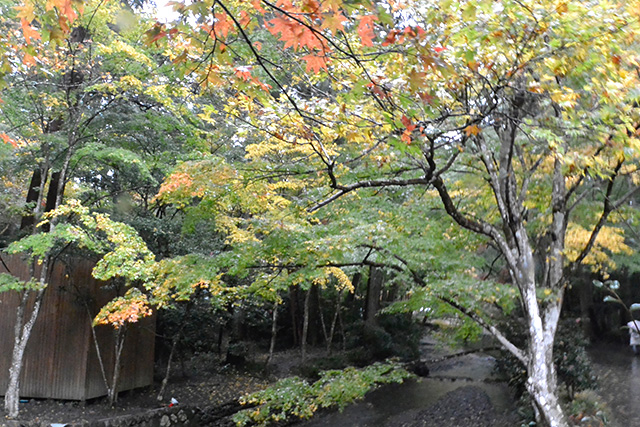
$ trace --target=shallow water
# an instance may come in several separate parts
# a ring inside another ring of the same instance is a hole
[[[398,426],[415,419],[419,412],[431,406],[446,394],[460,387],[475,386],[483,390],[489,397],[497,414],[508,414],[514,411],[513,399],[506,383],[497,380],[493,374],[494,358],[483,354],[468,354],[463,356],[429,364],[431,372],[429,377],[408,381],[402,384],[386,386],[369,394],[364,401],[347,407],[343,412],[330,412],[321,414],[308,421],[297,425],[308,427],[325,427],[344,426],[375,427]],[[451,351],[438,349],[436,343],[426,336],[422,343],[423,359],[436,358]]]
[[[588,350],[593,362],[594,370],[598,377],[599,393],[608,406],[613,417],[613,426],[622,427],[640,427],[640,357],[634,356],[629,346],[619,344],[599,343]]]

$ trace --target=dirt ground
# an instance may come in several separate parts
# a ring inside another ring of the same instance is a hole
[[[263,389],[280,376],[286,374],[290,367],[296,364],[300,357],[297,351],[277,353],[274,357],[270,375],[252,369],[247,369],[226,364],[215,355],[205,354],[196,356],[188,362],[177,364],[161,401],[157,400],[161,377],[151,386],[120,393],[116,407],[112,408],[106,398],[99,398],[87,401],[64,401],[48,399],[26,399],[20,405],[19,420],[27,425],[45,421],[52,423],[70,424],[95,421],[130,414],[137,414],[152,409],[168,406],[173,398],[181,405],[202,408],[212,407],[227,404],[234,401],[244,394]],[[4,420],[6,415],[0,408],[0,414]]]

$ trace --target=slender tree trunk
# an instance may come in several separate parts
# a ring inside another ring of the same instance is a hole
[[[269,351],[267,359],[265,364],[267,367],[272,360],[275,348],[277,335],[277,325],[278,307],[278,303],[276,300],[274,303],[272,317],[272,322],[271,337]]]
[[[117,402],[118,394],[118,384],[120,375],[121,361],[121,355],[123,350],[126,334],[126,325],[116,329],[115,332],[115,344],[113,373],[112,378],[110,392],[108,396],[111,406],[115,406]]]
[[[5,395],[5,411],[9,418],[16,418],[19,413],[20,373],[21,375],[25,350],[33,327],[38,316],[44,292],[44,287],[36,292],[35,301],[29,318],[27,322],[23,324],[24,317],[31,291],[25,290],[21,299],[16,316],[16,322],[14,330],[14,341],[11,364],[9,371],[9,379],[7,389]]]
[[[194,301],[190,299],[187,304],[184,315],[183,314],[181,325],[172,340],[172,344],[170,352],[167,363],[165,375],[162,381],[160,390],[157,396],[157,401],[162,401],[171,372],[172,362],[175,352],[176,348],[185,326],[187,324],[188,316],[191,310]],[[220,353],[220,340],[219,338],[218,349]]]
[[[304,309],[303,322],[301,344],[301,354],[302,362],[306,362],[307,344],[307,336],[308,332],[309,318],[310,298],[313,286],[307,291],[304,302]]]
[[[291,286],[289,290],[290,309],[291,317],[293,343],[294,347],[300,343],[299,323],[298,312],[298,308],[299,304],[298,299],[299,290],[298,286]]]
[[[86,304],[86,308],[92,334],[92,340],[93,340],[100,369],[104,384],[107,391],[107,395],[110,396],[111,394],[111,387],[108,380],[105,366],[104,361],[98,340],[94,324],[93,323],[93,317],[90,310]]]
[[[327,351],[328,355],[331,355],[332,349],[332,344],[335,333],[336,326],[339,315],[341,302],[342,290],[337,295],[336,300],[336,304],[335,311],[333,316],[329,333],[329,338],[327,344]]]
[[[327,352],[329,352],[330,345],[330,341],[329,332],[327,329],[323,311],[321,300],[320,292],[318,292],[317,295],[317,302],[320,321],[323,337],[325,341],[325,345],[327,346]]]
[[[340,331],[342,338],[342,351],[346,351],[347,348],[346,335],[345,327],[342,319],[342,315],[339,309],[336,314],[337,314],[338,323],[340,327]]]
[[[367,291],[364,314],[364,318],[366,326],[374,326],[377,322],[376,316],[380,307],[380,299],[383,281],[383,272],[378,268],[374,267],[370,267],[369,272],[369,277],[367,285]]]

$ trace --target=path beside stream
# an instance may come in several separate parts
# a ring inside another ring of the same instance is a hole
[[[473,353],[451,358],[444,358],[457,352],[443,345],[431,337],[426,335],[421,341],[421,354],[423,360],[438,360],[428,364],[430,371],[429,377],[410,381],[401,384],[384,387],[371,393],[364,401],[348,407],[342,412],[333,412],[322,414],[310,420],[297,425],[307,427],[354,426],[365,427],[418,427],[427,426],[450,427],[470,426],[481,427],[512,427],[520,424],[511,392],[505,382],[496,377],[493,368],[495,361],[489,354]]]

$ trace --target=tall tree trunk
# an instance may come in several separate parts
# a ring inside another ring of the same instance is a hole
[[[376,317],[380,307],[380,302],[383,280],[383,272],[379,268],[371,266],[369,270],[369,276],[367,284],[367,291],[364,314],[364,318],[366,326],[373,326],[378,322]]]
[[[310,301],[310,297],[312,292],[313,284],[312,287],[307,291],[304,302],[304,309],[303,322],[301,344],[301,356],[302,362],[306,362],[307,348],[307,338],[309,322]]]
[[[126,325],[119,328],[116,328],[114,332],[115,336],[114,361],[113,372],[110,390],[110,392],[108,396],[110,404],[113,408],[116,405],[118,396],[118,385],[120,376],[121,364],[121,356],[124,346],[126,335]]]
[[[182,321],[180,326],[178,330],[175,334],[172,339],[172,343],[166,367],[165,375],[161,383],[161,386],[156,399],[159,401],[162,401],[164,397],[164,393],[170,377],[172,365],[173,357],[174,357],[176,348],[185,326],[187,324],[190,311],[193,305],[193,301],[194,300],[190,299],[187,304],[184,315],[182,317]],[[220,339],[219,337],[218,347],[220,352]]]
[[[528,379],[526,385],[528,391],[533,398],[536,411],[537,425],[552,427],[564,427],[568,425],[557,396],[557,379],[553,357],[553,350],[554,334],[549,333],[551,328],[555,330],[555,326],[543,323],[543,318],[553,322],[553,318],[560,314],[561,304],[557,303],[550,303],[545,308],[544,313],[541,313],[536,296],[535,286],[531,285],[523,293],[525,312],[529,320],[527,363]]]
[[[24,291],[21,301],[17,310],[14,340],[11,363],[9,371],[9,380],[5,396],[5,411],[9,418],[16,418],[19,413],[19,382],[25,350],[33,327],[38,316],[44,292],[44,287],[36,292],[35,301],[28,321],[23,324],[25,312],[26,311],[29,298],[32,293],[31,291]]]
[[[327,351],[328,355],[331,355],[333,338],[335,334],[336,325],[339,317],[341,304],[342,291],[339,291],[336,298],[336,304],[335,311],[333,316],[329,333],[329,338],[327,344]]]
[[[40,258],[41,262],[38,283],[38,288],[35,292],[35,300],[29,318],[25,323],[28,299],[33,291],[25,289],[16,314],[16,322],[14,330],[14,343],[9,373],[9,380],[5,397],[5,411],[10,419],[19,415],[19,380],[22,370],[25,350],[33,328],[38,316],[49,276],[51,266],[51,254],[47,253]],[[56,184],[49,183],[57,189],[54,200],[53,209],[57,208],[62,203],[64,185],[72,154],[71,146],[73,145],[70,139],[70,147],[67,151]],[[33,218],[34,227],[32,233],[36,234],[35,224],[40,220],[45,179],[41,176],[37,202],[34,211]],[[55,227],[57,219],[52,218],[49,222],[48,226],[52,231]],[[49,166],[44,166],[42,175],[46,176]],[[34,271],[32,267],[30,277],[34,277]],[[46,164],[49,165],[48,158]]]
[[[26,204],[35,204],[39,203],[41,191],[41,187],[43,175],[41,170],[42,169],[38,168],[33,171],[28,190],[26,198]],[[22,230],[35,226],[35,219],[34,208],[29,213],[25,213],[22,217],[20,228]],[[46,174],[44,178],[46,179]]]
[[[290,311],[291,315],[292,335],[293,341],[293,345],[296,346],[300,343],[300,334],[299,327],[298,308],[299,304],[298,299],[299,290],[298,286],[291,286],[289,289]]]
[[[277,325],[278,305],[278,301],[275,301],[274,303],[272,315],[272,322],[271,337],[268,356],[265,364],[267,367],[272,360],[275,348],[277,335]]]

